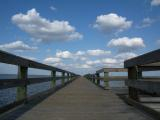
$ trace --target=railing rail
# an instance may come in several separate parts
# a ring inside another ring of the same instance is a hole
[[[76,74],[62,69],[61,69],[51,66],[44,64],[31,60],[21,57],[14,55],[4,51],[0,50],[0,62],[3,63],[15,65],[26,67],[31,68],[35,68],[40,69],[53,71],[60,72],[66,72],[72,74]]]
[[[56,80],[62,79],[61,80],[62,85],[63,87],[66,83],[65,80],[66,78],[68,83],[69,82],[75,79],[78,75],[72,72],[47,65],[34,61],[24,58],[5,52],[0,50],[0,63],[2,63],[16,65],[18,66],[18,75],[17,73],[18,78],[16,79],[6,79],[0,80],[0,90],[5,89],[16,87],[17,88],[17,92],[16,101],[0,108],[0,113],[2,113],[18,105],[23,103],[29,99],[29,97],[27,94],[27,87],[28,85],[40,83],[47,82],[51,81],[52,90],[56,89]],[[47,70],[51,72],[51,75],[48,77],[28,78],[28,68],[34,68],[38,69]],[[62,76],[58,76],[57,77],[56,72],[61,72]]]
[[[146,71],[156,71],[160,70],[160,49],[153,51],[136,57],[125,61],[124,63],[124,67],[128,69],[128,80],[126,80],[126,83],[129,89],[129,97],[134,100],[136,101],[140,101],[139,96],[139,91],[142,91],[149,94],[156,94],[160,95],[160,82],[157,80],[160,80],[160,78],[158,77],[149,76],[145,77],[143,76],[143,72]]]
[[[109,81],[113,81],[122,80],[124,81],[129,78],[126,76],[109,76],[109,73],[112,72],[127,72],[127,69],[121,68],[103,68],[99,70],[97,70],[95,74],[86,74],[85,77],[92,81],[94,83],[98,85],[99,87],[100,85],[100,81],[103,80],[104,82],[104,89],[109,89]],[[104,73],[104,76],[102,77],[101,78],[100,73]]]

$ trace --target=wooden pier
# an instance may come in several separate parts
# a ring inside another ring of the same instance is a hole
[[[78,120],[147,120],[160,119],[159,105],[160,101],[159,97],[160,93],[160,85],[159,78],[144,77],[142,73],[143,71],[147,71],[160,70],[160,50],[157,50],[129,60],[124,62],[124,68],[105,68],[95,71],[95,74],[87,74],[83,77],[75,73],[40,63],[20,57],[14,55],[0,50],[0,62],[2,63],[16,65],[18,66],[18,70],[17,79],[8,79],[0,80],[0,90],[17,87],[16,96],[16,101],[0,107],[0,120],[36,120]],[[125,82],[128,87],[128,94],[116,95],[110,87],[109,84],[109,80],[125,80]],[[43,83],[46,82],[50,82],[51,86],[48,90],[38,93],[29,97],[28,93],[27,86],[34,84]],[[33,68],[47,70],[51,73],[49,77],[37,78],[28,78],[28,68]],[[109,72],[127,72],[129,76],[109,76]],[[61,79],[61,85],[56,86],[56,80]],[[103,87],[100,85],[100,81],[105,82]],[[59,76],[57,72],[61,74]],[[154,97],[157,97],[156,101]],[[103,76],[100,75],[103,73]],[[152,101],[155,100],[156,102]]]
[[[42,102],[37,105],[30,110],[18,117],[17,120],[152,120],[149,116],[131,106],[130,106],[125,103],[117,96],[110,90],[104,90],[98,87],[91,82],[86,79],[82,77],[80,77],[71,83],[54,94],[50,96]]]

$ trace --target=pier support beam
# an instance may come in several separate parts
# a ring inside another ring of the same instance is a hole
[[[142,71],[139,71],[137,66],[133,67],[128,68],[128,79],[132,80],[136,80],[142,78]],[[138,90],[136,88],[130,87],[129,88],[129,96],[130,98],[135,100],[138,101],[139,101]]]
[[[26,100],[27,98],[27,80],[28,68],[27,67],[19,66],[18,67],[18,79],[22,80],[24,83],[24,85],[19,87],[17,87],[17,96],[16,97],[17,101],[22,100]]]
[[[51,71],[51,86],[53,89],[56,85],[56,71]]]
[[[109,90],[109,78],[108,80],[109,76],[109,72],[105,72],[104,70],[104,89]]]

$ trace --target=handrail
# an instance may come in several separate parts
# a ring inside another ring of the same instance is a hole
[[[104,89],[109,89],[109,81],[112,81],[117,80],[115,81],[120,80],[125,80],[129,78],[126,76],[109,76],[109,73],[112,72],[127,72],[127,69],[123,68],[103,68],[99,70],[97,70],[95,74],[86,74],[85,77],[92,81],[94,83],[98,85],[99,87],[100,85],[100,80],[103,80],[104,82]],[[100,73],[104,73],[104,77],[102,77],[101,78]]]
[[[48,91],[55,90],[56,88],[56,80],[61,79],[62,86],[78,77],[79,75],[76,74],[72,72],[55,67],[47,65],[31,60],[14,55],[4,51],[0,50],[0,63],[2,63],[16,65],[18,66],[18,78],[16,79],[6,79],[0,80],[0,90],[10,88],[17,87],[17,100],[1,108],[0,106],[0,113],[2,113],[18,105],[23,103],[28,100],[27,89],[27,87],[28,85],[40,83],[47,82],[51,81],[51,90],[49,89]],[[28,78],[28,68],[33,68],[47,70],[51,71],[51,75],[48,77]],[[61,76],[57,76],[56,73],[57,72],[61,72],[62,74]],[[67,82],[64,80],[67,79]],[[45,90],[44,92],[46,92]]]
[[[124,67],[127,68],[135,66],[139,65],[138,66],[150,64],[160,62],[160,49],[157,50],[153,51],[152,51],[136,57],[129,59],[124,62]],[[153,67],[155,66],[154,64]]]
[[[25,80],[17,79],[6,79],[0,80],[0,90],[3,89],[12,88],[13,87],[24,86],[26,84],[28,85],[40,83],[47,82],[52,80],[52,77],[41,77],[39,78],[28,78],[27,80],[27,84],[26,82],[25,84]],[[67,76],[65,77],[56,77],[55,76],[56,80],[61,79],[67,79],[68,77]],[[72,76],[69,77],[70,79],[71,77]]]
[[[61,69],[51,66],[44,64],[31,60],[18,56],[12,54],[4,51],[0,50],[0,62],[3,63],[15,65],[26,67],[33,68],[41,69],[46,70],[48,70],[60,72],[66,72],[71,74],[75,74],[76,76],[76,74],[65,70]]]
[[[101,69],[96,71],[96,73],[109,72],[127,72],[127,69],[121,68],[103,68]]]
[[[153,51],[152,51],[136,57],[130,59],[125,61],[124,63],[124,67],[128,69],[128,80],[126,82],[127,85],[129,90],[129,97],[134,100],[136,101],[140,101],[139,96],[139,90],[144,92],[148,94],[159,95],[160,93],[160,91],[158,90],[160,87],[159,86],[160,84],[159,80],[158,82],[159,78],[151,76],[149,77],[143,77],[142,71],[155,71],[160,70],[160,49],[154,51]]]

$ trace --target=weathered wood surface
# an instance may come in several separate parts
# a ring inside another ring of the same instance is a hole
[[[140,99],[142,104],[150,108],[151,108],[156,111],[160,112],[160,97],[148,97],[150,96],[143,97],[143,95]]]
[[[127,72],[128,70],[124,68],[103,68],[97,71],[96,72],[96,73],[109,72]]]
[[[28,85],[40,83],[51,81],[52,77],[43,77],[39,78],[27,78],[27,81],[25,81],[22,79],[8,79],[0,80],[0,89],[5,89],[9,88],[22,86],[26,84]],[[55,81],[61,79],[67,79],[72,77],[54,77]]]
[[[138,65],[138,66],[141,65],[145,65],[149,64],[151,66],[160,66],[160,64],[157,62],[160,62],[160,49],[153,51],[139,56],[125,61],[124,63],[124,67],[127,68]]]
[[[93,84],[89,81],[84,78],[79,78],[64,88],[52,95],[36,106],[18,118],[18,120],[151,120],[151,118],[138,110],[126,104],[117,96],[111,91],[109,90],[104,90],[100,88]]]
[[[129,78],[126,76],[109,76],[107,77],[108,81],[119,81],[117,80],[122,81],[123,81]],[[101,80],[105,80],[105,77],[93,77],[96,79]]]
[[[154,93],[159,94],[160,94],[160,81],[156,80],[152,79],[154,80],[144,80],[138,79],[140,80],[126,80],[125,83],[127,86],[135,88],[146,92],[147,93],[156,94]]]

